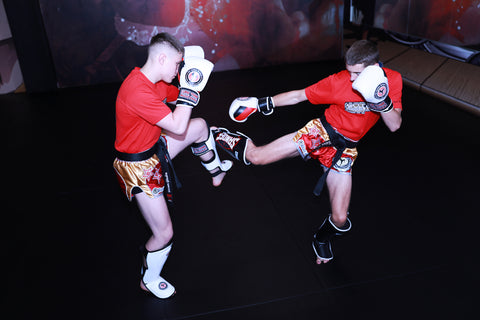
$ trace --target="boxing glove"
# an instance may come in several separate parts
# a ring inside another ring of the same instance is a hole
[[[393,109],[393,104],[391,100],[388,96],[389,91],[388,80],[384,71],[381,67],[374,65],[366,67],[359,75],[352,84],[352,88],[359,92],[365,100],[370,111],[379,112],[387,112]]]
[[[200,46],[194,45],[192,46],[185,46],[184,49],[185,49],[184,58],[187,57],[194,57],[205,58],[204,51],[202,47]]]
[[[188,57],[196,57],[204,59],[205,57],[203,48],[200,46],[185,46],[184,49],[184,56],[179,67],[178,74],[178,78],[180,78],[180,75],[183,68],[185,64],[185,58]]]
[[[184,57],[184,65],[181,70],[179,77],[180,91],[177,100],[177,105],[181,105],[194,108],[198,104],[200,97],[199,93],[203,90],[213,69],[214,64],[207,60],[200,57],[192,56]]]
[[[269,115],[273,113],[274,106],[272,97],[265,97],[258,99],[254,97],[241,97],[235,99],[232,103],[229,109],[229,114],[232,120],[239,122],[245,122],[250,115],[258,111],[265,115]]]

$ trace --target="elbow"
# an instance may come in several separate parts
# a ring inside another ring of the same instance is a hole
[[[395,132],[399,130],[401,126],[402,122],[402,120],[400,119],[394,123],[390,124],[389,127],[389,128],[391,132]]]
[[[382,115],[384,121],[388,128],[391,132],[395,132],[401,128],[402,122],[401,110],[397,109],[393,109],[393,110]]]

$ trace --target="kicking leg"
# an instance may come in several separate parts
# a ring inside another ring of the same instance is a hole
[[[296,133],[287,134],[263,146],[257,147],[249,137],[239,132],[233,133],[224,128],[212,128],[216,143],[220,147],[229,154],[236,159],[243,162],[248,165],[252,163],[255,165],[264,165],[278,161],[282,159],[295,157],[299,155],[296,145],[293,140]]]
[[[247,153],[246,152],[247,157],[253,164],[258,165],[264,165],[276,162],[283,159],[295,157],[299,155],[296,145],[294,142],[293,138],[297,133],[290,133],[275,140],[265,145],[257,147],[252,143],[248,144]]]

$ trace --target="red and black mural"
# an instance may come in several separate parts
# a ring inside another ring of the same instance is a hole
[[[151,37],[160,32],[168,32],[174,35],[186,45],[202,45],[206,54],[206,58],[215,63],[215,71],[341,58],[342,52],[343,16],[343,1],[335,0],[140,0],[40,0],[41,10],[58,80],[59,87],[121,81],[134,66],[140,66],[145,61],[146,49]]]
[[[456,46],[473,47],[480,47],[480,0],[377,0],[376,5],[374,26],[383,29],[436,41]]]

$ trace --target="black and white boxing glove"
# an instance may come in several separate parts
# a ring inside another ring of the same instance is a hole
[[[199,103],[200,96],[199,92],[201,92],[205,87],[209,77],[213,69],[214,65],[213,63],[199,56],[185,56],[179,76],[180,89],[176,104],[193,108]]]
[[[273,113],[274,109],[274,105],[272,97],[265,97],[261,98],[251,97],[239,97],[232,102],[229,110],[229,114],[232,120],[239,122],[245,122],[250,115],[258,111],[265,115],[269,115]]]
[[[381,67],[374,65],[366,67],[359,75],[352,84],[352,88],[359,92],[364,98],[370,111],[379,112],[390,112],[393,108],[393,104],[388,95],[389,93],[388,80],[384,71]]]

